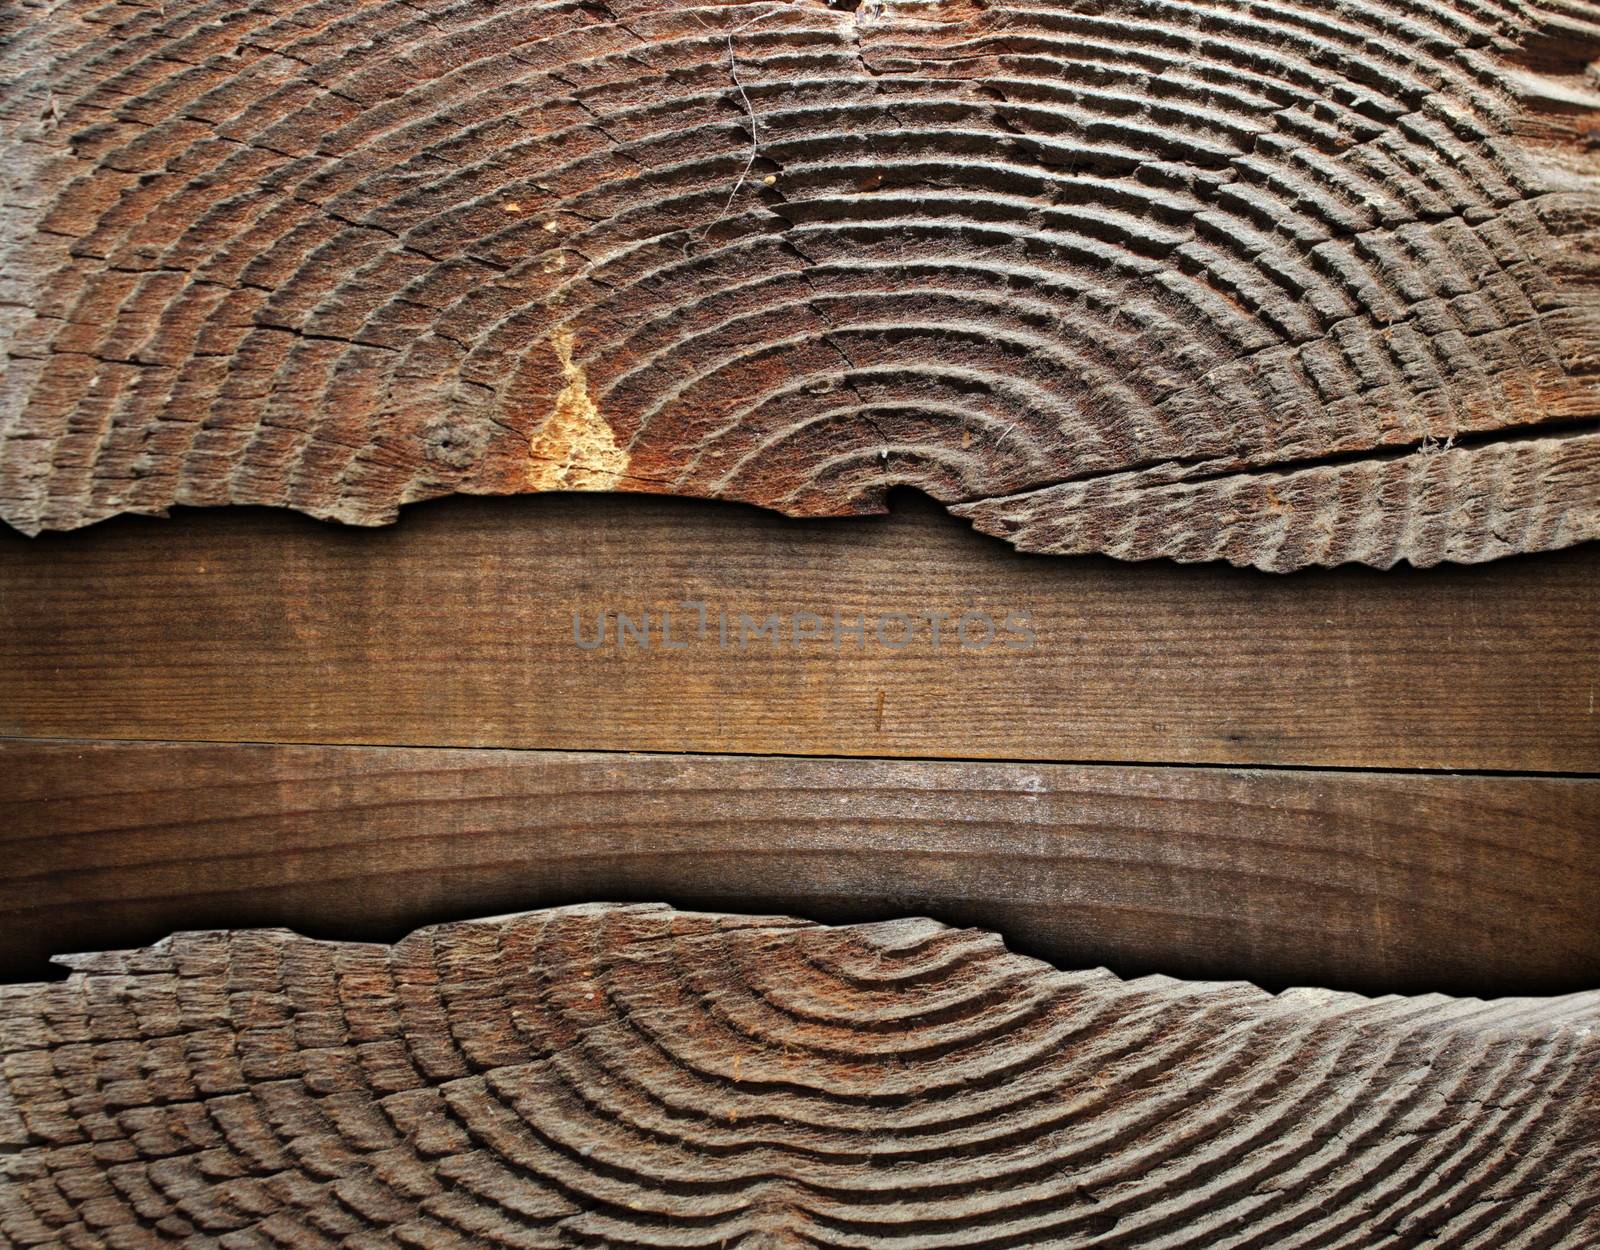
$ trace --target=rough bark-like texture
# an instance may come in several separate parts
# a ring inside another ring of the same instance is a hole
[[[1304,989],[1273,997],[1249,986],[1061,972],[1006,952],[994,936],[913,920],[837,930],[788,921],[595,906],[423,930],[393,947],[317,943],[282,932],[183,934],[146,951],[74,957],[69,981],[1,991],[7,1104],[0,1111],[9,1182],[0,1193],[0,1228],[9,1244],[282,1246],[1129,1247],[1592,1247],[1599,1236],[1600,993],[1541,1000],[1372,999]]]
[[[1592,63],[1600,53],[1600,5],[1587,0],[1215,0],[971,0],[689,4],[655,0],[565,3],[68,1],[12,6],[0,109],[4,160],[0,517],[29,532],[178,504],[273,503],[355,523],[387,522],[402,503],[453,491],[636,490],[744,500],[802,515],[879,511],[888,487],[912,483],[1025,549],[1227,560],[1280,570],[1312,563],[1478,560],[1600,536],[1600,205]]]

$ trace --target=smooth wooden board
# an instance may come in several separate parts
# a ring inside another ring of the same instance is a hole
[[[1049,1250],[1441,1247],[1456,1250],[1589,1250],[1600,1236],[1600,1180],[1593,1129],[1600,1110],[1600,994],[1515,999],[1369,998],[1309,989],[1271,996],[1251,986],[1064,971],[1008,952],[996,936],[913,919],[835,930],[782,919],[589,906],[427,929],[391,946],[318,943],[284,932],[182,934],[147,950],[73,956],[65,983],[0,987],[0,1231],[13,1245],[435,1247],[834,1247],[873,1250],[1025,1246]]]
[[[998,929],[1011,944],[1064,965],[1390,991],[1544,992],[1600,986],[1600,780],[520,752],[515,751],[11,742],[0,744],[0,944],[6,977],[39,977],[59,950],[141,944],[182,926],[285,925],[318,936],[389,940],[423,922],[592,899],[656,901],[724,910],[778,910],[823,920],[863,920],[915,913]]]
[[[187,513],[180,524],[127,518],[80,533],[31,539],[0,533],[0,733],[20,736],[230,740],[1088,761],[1254,764],[1588,773],[1600,770],[1600,548],[1405,577],[1351,569],[1277,577],[1219,568],[1022,557],[911,496],[891,518],[854,522],[789,521],[747,508],[660,500],[545,496],[521,500],[451,500],[416,508],[389,530],[356,531],[258,509]],[[1033,648],[962,649],[946,626],[936,647],[925,617],[907,647],[791,639],[799,613],[890,622],[885,637],[900,639],[892,614],[960,613],[1025,614],[1037,634]],[[758,620],[780,613],[784,641],[675,635],[683,650],[660,648],[659,622],[685,599]],[[574,612],[591,642],[599,609],[655,620],[652,646],[618,645],[614,617],[603,650],[574,645]]]
[[[624,490],[755,502],[799,517],[879,512],[890,488],[915,485],[1026,551],[1225,561],[1279,571],[1319,564],[1476,562],[1600,537],[1600,177],[1599,6],[1591,0],[1374,0],[1328,8],[1324,0],[790,0],[457,3],[413,0],[359,4],[62,1],[15,7],[0,45],[0,158],[10,173],[0,220],[0,517],[30,533],[182,504],[267,503],[364,525],[392,521],[402,504],[446,494]]]

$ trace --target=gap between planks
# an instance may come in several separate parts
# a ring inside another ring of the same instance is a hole
[[[1205,761],[1072,759],[928,754],[911,756],[840,753],[829,755],[774,751],[703,750],[591,747],[575,749],[508,744],[470,745],[422,741],[323,741],[283,739],[87,736],[43,736],[0,734],[0,745],[126,745],[135,746],[296,747],[355,751],[376,750],[456,752],[465,755],[501,752],[557,757],[580,755],[659,758],[726,758],[732,760],[787,760],[825,763],[846,761],[864,764],[963,764],[1028,767],[1119,768],[1161,770],[1311,774],[1571,780],[1600,780],[1600,771],[1335,765],[1314,765]]]

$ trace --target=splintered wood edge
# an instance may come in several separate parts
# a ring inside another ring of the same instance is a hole
[[[676,912],[664,906],[592,905],[429,927],[390,946],[312,941],[284,931],[182,933],[145,950],[71,956],[67,981],[0,989],[6,1099],[0,1107],[0,1231],[10,1243],[412,1246],[1297,1246],[1590,1247],[1600,1233],[1596,1117],[1600,1112],[1600,992],[1545,999],[1364,998],[1354,994],[1066,972],[1008,952],[996,936],[919,919],[834,928],[789,919]]]
[[[333,13],[313,4],[64,0],[0,18],[0,150],[11,181],[0,217],[0,517],[29,534],[180,505],[273,504],[355,524],[387,523],[404,503],[446,494],[626,490],[743,501],[805,517],[881,511],[890,488],[912,485],[1025,551],[1224,561],[1278,571],[1310,565],[1472,562],[1600,538],[1600,92],[1600,4],[1589,0],[1360,0],[1331,15],[1315,0],[1197,5],[1075,0],[510,3],[380,0]]]

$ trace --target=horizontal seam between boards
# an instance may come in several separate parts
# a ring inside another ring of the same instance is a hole
[[[0,734],[0,745],[87,746],[97,745],[215,747],[272,747],[364,751],[442,751],[466,754],[500,752],[569,757],[589,755],[683,759],[779,760],[789,762],[950,765],[1168,770],[1173,771],[1320,773],[1384,776],[1519,778],[1546,780],[1600,781],[1600,772],[1549,770],[1239,762],[1029,757],[855,754],[720,750],[668,750],[653,748],[567,747],[400,742],[348,742],[278,739],[242,739],[150,737],[77,737]]]

